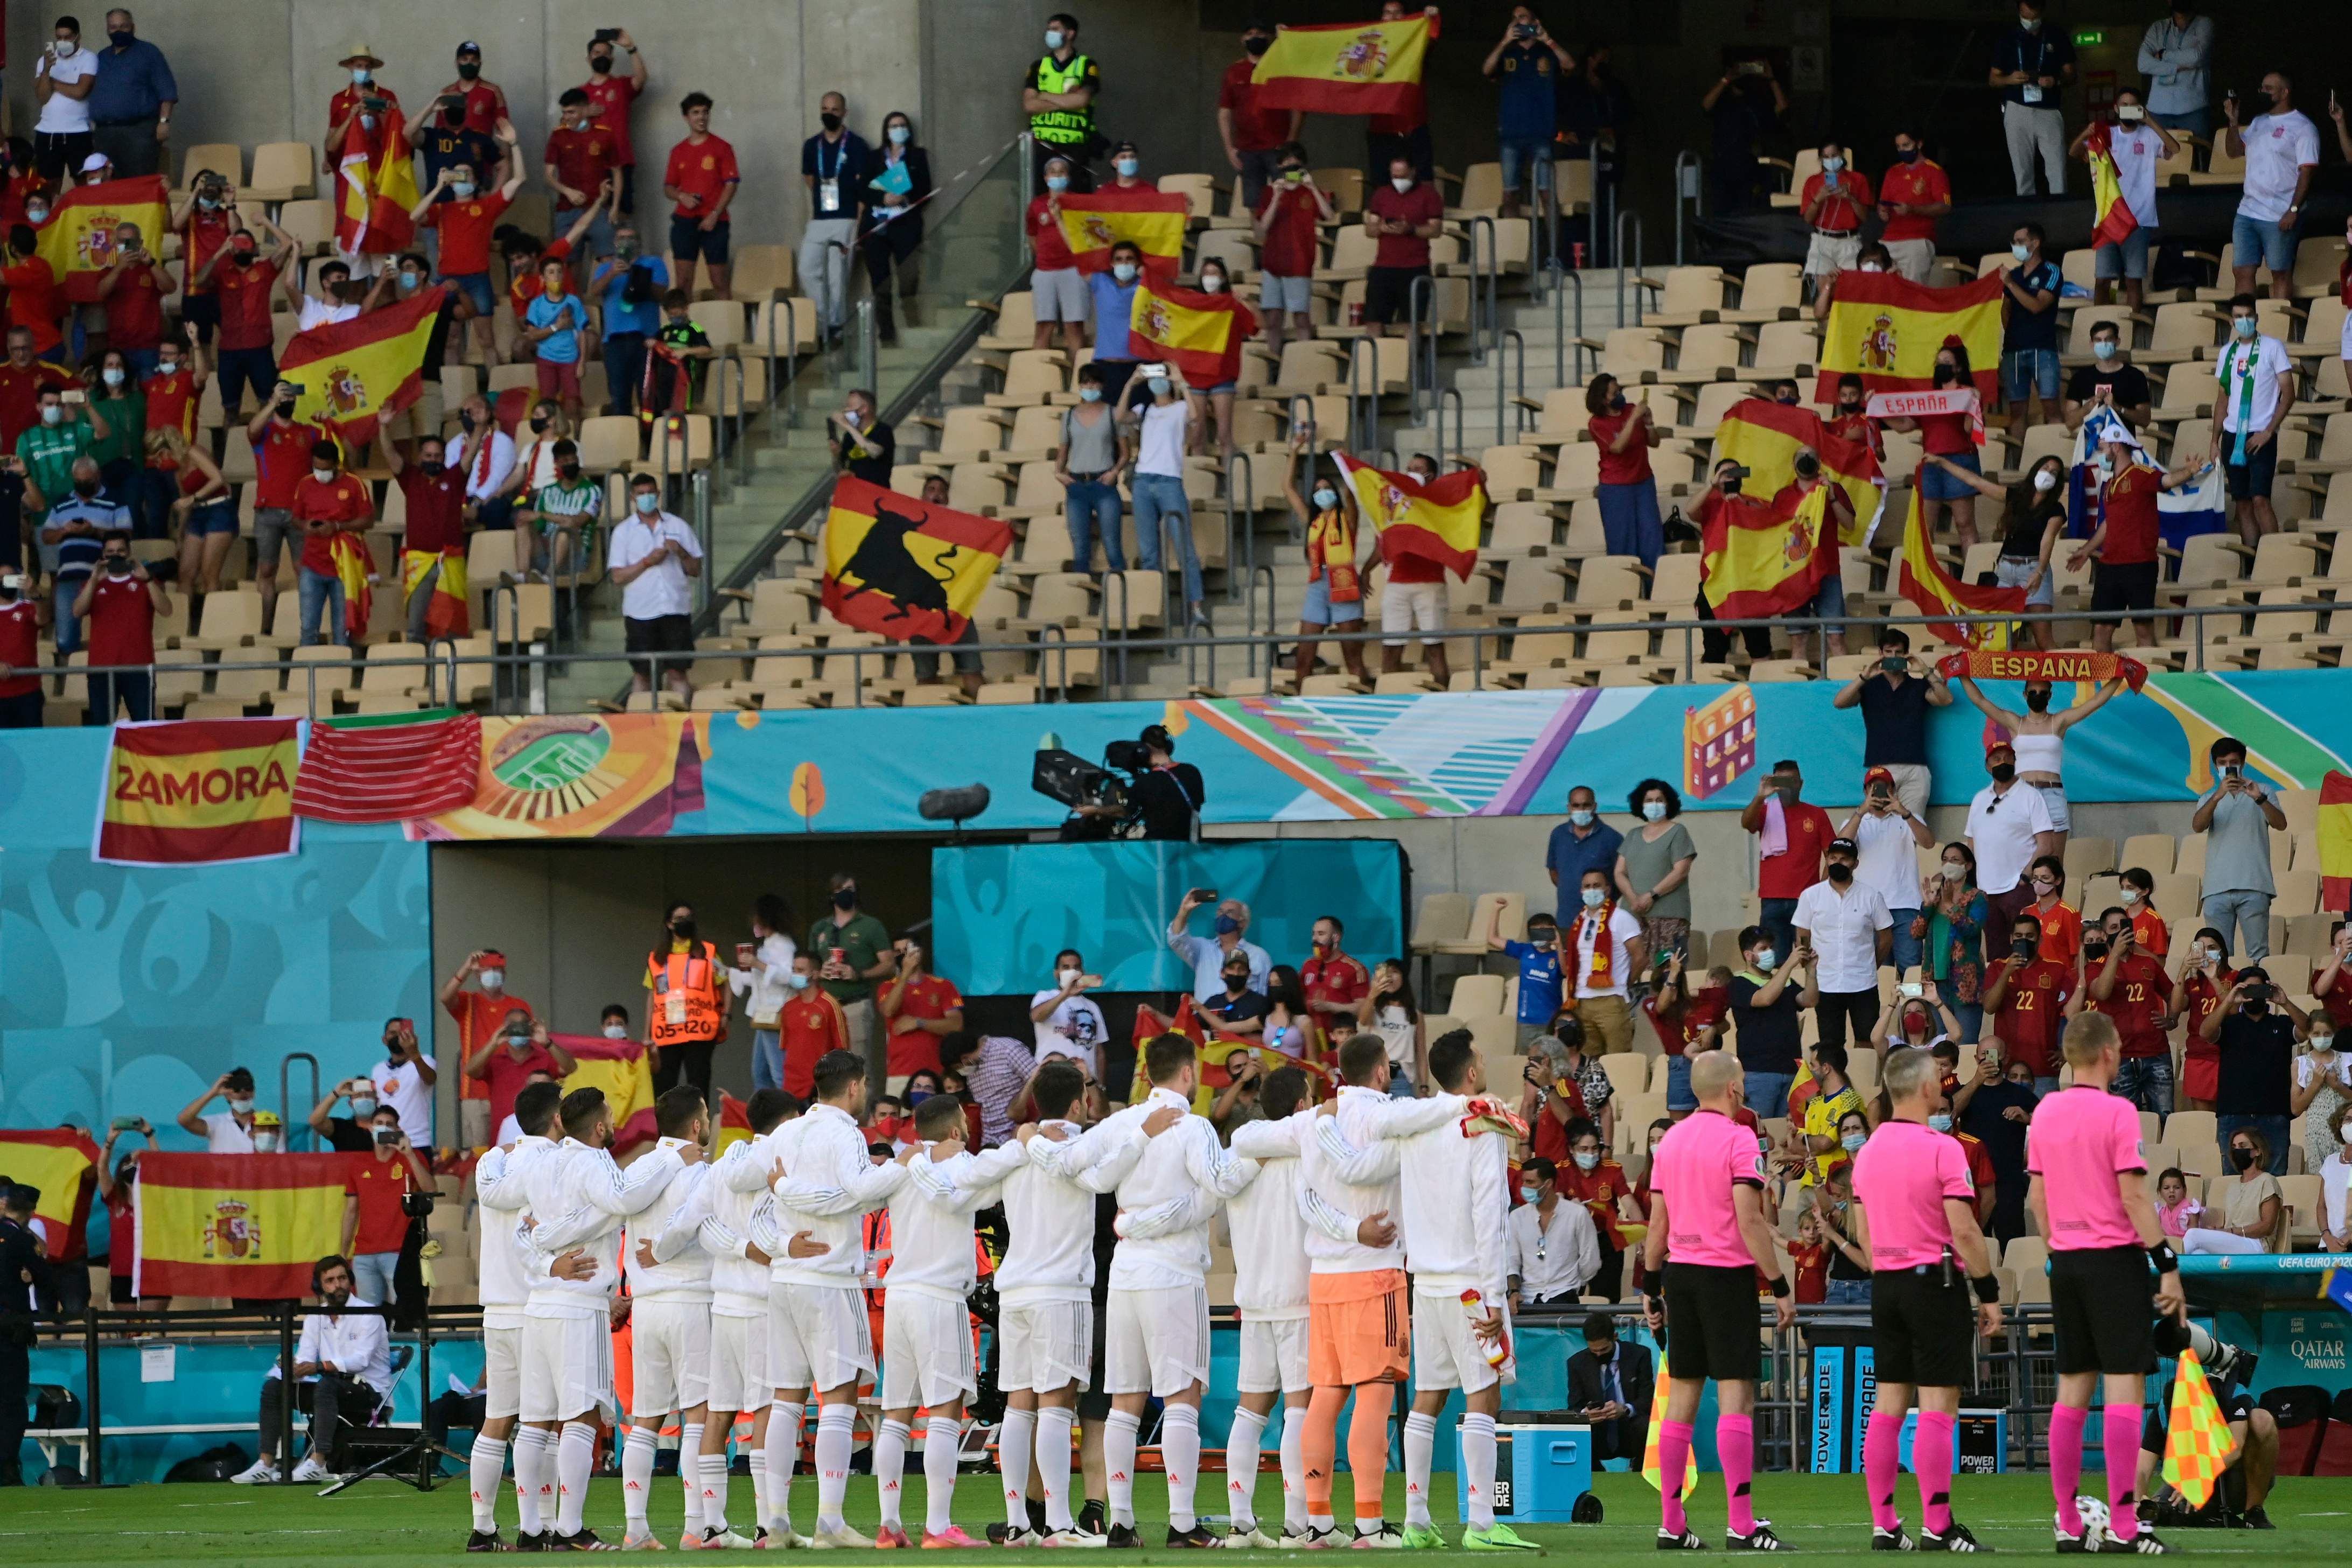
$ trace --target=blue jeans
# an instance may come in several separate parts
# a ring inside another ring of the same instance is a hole
[[[635,400],[643,376],[646,352],[646,337],[640,331],[612,332],[604,339],[604,355],[606,366],[608,395],[605,410],[606,416],[619,416],[637,412]]]
[[[1788,1116],[1789,1112],[1789,1097],[1795,1079],[1795,1073],[1779,1073],[1750,1070],[1745,1074],[1745,1103],[1761,1119]]]
[[[782,1056],[779,1030],[755,1027],[752,1037],[752,1083],[754,1091],[782,1088]]]
[[[396,1251],[355,1255],[350,1259],[355,1297],[375,1305],[389,1305],[394,1299],[394,1279],[400,1254]]]
[[[160,362],[160,349],[118,349],[125,360],[129,382],[135,386],[155,373]]]
[[[2224,1171],[2229,1170],[2228,1154],[2231,1140],[2238,1131],[2258,1131],[2268,1143],[2272,1154],[2265,1169],[2275,1177],[2287,1173],[2292,1118],[2285,1115],[2261,1115],[2221,1114],[2216,1119],[2218,1139],[2224,1162]]]
[[[144,722],[154,719],[152,675],[146,671],[123,671],[110,675],[93,675],[87,678],[88,699],[86,723],[101,726],[112,723],[119,705],[131,721]]]
[[[1178,522],[1174,531],[1183,574],[1184,596],[1188,605],[1202,603],[1204,596],[1201,568],[1192,542],[1189,507],[1181,479],[1175,476],[1139,474],[1130,481],[1140,566],[1145,571],[1161,570],[1162,517],[1172,518]]]
[[[2210,125],[2210,115],[2208,110],[2201,108],[2189,111],[2168,113],[2149,112],[2148,119],[2170,131],[2184,132],[2202,139],[2206,138]]]
[[[2168,1118],[2173,1110],[2174,1079],[2172,1063],[2168,1055],[2156,1058],[2127,1058],[2121,1060],[2110,1090],[2131,1100],[2137,1109]]]
[[[1924,939],[1911,935],[1912,922],[1918,913],[1916,909],[1895,909],[1890,910],[1892,918],[1890,961],[1899,974],[1924,962]]]
[[[1653,568],[1664,549],[1663,527],[1654,478],[1634,482],[1598,485],[1596,494],[1608,554],[1638,557],[1645,568]]]
[[[1416,1098],[1415,1086],[1406,1073],[1391,1063],[1391,1074],[1387,1090],[1390,1098],[1399,1100],[1411,1100]]]
[[[1983,1009],[1979,1003],[1947,1003],[1960,1022],[1962,1031],[1961,1043],[1973,1044],[1980,1040],[1982,1033]]]
[[[305,643],[341,645],[346,643],[345,626],[346,601],[344,585],[339,575],[319,573],[308,568],[298,568],[299,608],[298,637]],[[319,635],[322,608],[328,616],[323,635]]]
[[[2037,1076],[2033,1081],[2033,1088],[2038,1100],[2044,1098],[2060,1091],[2060,1080],[2056,1076],[2044,1078]]]
[[[1668,1057],[1666,1106],[1669,1112],[1696,1110],[1697,1104],[1690,1085],[1690,1063],[1687,1056]]]
[[[1759,924],[1773,937],[1775,955],[1780,962],[1786,963],[1793,948],[1793,915],[1798,900],[1791,899],[1769,898],[1761,900]]]
[[[1528,184],[1534,193],[1548,194],[1552,188],[1552,142],[1543,137],[1518,138],[1505,136],[1499,142],[1502,188],[1507,195],[1516,195],[1521,188],[1521,174],[1523,168],[1528,175]]]
[[[1872,1281],[1865,1279],[1858,1280],[1832,1279],[1827,1280],[1824,1304],[1834,1306],[1868,1306],[1871,1302]]]
[[[56,583],[54,590],[54,628],[56,649],[61,659],[81,647],[80,625],[72,613],[72,606],[87,577],[79,577],[72,580],[61,580]]]
[[[1066,492],[1066,510],[1076,572],[1091,573],[1093,545],[1099,537],[1109,571],[1125,571],[1124,546],[1120,530],[1121,500],[1116,487],[1098,480],[1075,478]]]
[[[2232,236],[2236,266],[2250,267],[2257,263],[2273,276],[2292,276],[2301,229],[2282,229],[2276,220],[2258,220],[2240,213],[2234,219]]]
[[[2242,889],[2208,894],[2203,897],[2200,912],[2204,923],[2219,931],[2229,950],[2248,960],[2258,960],[2268,955],[2270,894]]]

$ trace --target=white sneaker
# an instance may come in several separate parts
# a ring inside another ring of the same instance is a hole
[[[279,1469],[276,1464],[266,1457],[259,1459],[244,1470],[230,1478],[232,1484],[247,1485],[276,1483],[281,1479]]]
[[[291,1479],[297,1483],[332,1480],[334,1475],[314,1456],[306,1458],[295,1469]]]
[[[811,1542],[814,1549],[872,1549],[875,1541],[845,1523],[836,1527],[829,1527],[820,1523]]]
[[[1075,1526],[1068,1530],[1049,1532],[1043,1538],[1042,1544],[1045,1548],[1103,1549],[1107,1542],[1107,1535],[1087,1531]]]
[[[767,1527],[764,1535],[755,1542],[755,1547],[774,1550],[807,1550],[814,1545],[812,1538],[794,1530],[787,1521],[781,1524]]]
[[[719,1530],[715,1527],[707,1527],[701,1536],[698,1549],[751,1550],[753,1544],[752,1541],[731,1529]]]

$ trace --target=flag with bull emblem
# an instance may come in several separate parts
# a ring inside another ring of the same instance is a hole
[[[1013,545],[1010,524],[934,505],[845,474],[835,488],[824,531],[825,568],[822,605],[835,620],[899,641],[950,643],[961,637],[978,601]]]

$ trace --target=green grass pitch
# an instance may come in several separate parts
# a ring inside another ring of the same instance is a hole
[[[0,1563],[71,1565],[296,1562],[335,1566],[457,1558],[469,1521],[463,1477],[424,1497],[390,1481],[368,1483],[323,1500],[306,1489],[151,1485],[89,1492],[33,1489],[0,1490]],[[2194,1556],[2284,1563],[2352,1561],[2352,1479],[2286,1479],[2271,1496],[2272,1532],[2189,1531],[2168,1535],[2173,1545]],[[1865,1552],[1868,1532],[1860,1478],[1766,1475],[1757,1479],[1759,1510],[1794,1548],[1811,1556]],[[1599,1478],[1606,1520],[1600,1526],[1523,1526],[1552,1558],[1572,1557],[1578,1566],[1654,1562],[1655,1495],[1634,1476],[1620,1473]],[[1956,1488],[1958,1516],[2000,1553],[2042,1556],[2051,1553],[2051,1496],[2043,1476],[1962,1478]],[[967,1475],[959,1486],[957,1521],[977,1538],[996,1514],[994,1489],[986,1476]],[[1708,1475],[1693,1499],[1692,1523],[1719,1552],[1724,1516],[1719,1481]],[[586,1518],[610,1542],[621,1538],[619,1482],[596,1481]],[[655,1489],[652,1520],[674,1552],[680,1516],[678,1483],[664,1476]],[[847,1510],[852,1523],[870,1531],[875,1519],[873,1482],[854,1479]],[[1434,1509],[1447,1540],[1458,1541],[1451,1477],[1440,1475]],[[1165,1522],[1156,1511],[1140,1518],[1148,1558],[1175,1556],[1157,1548]],[[814,1488],[804,1475],[794,1488],[796,1523],[808,1529]],[[1269,1476],[1260,1484],[1261,1516],[1279,1518],[1278,1484]],[[1158,1477],[1148,1475],[1139,1486],[1139,1502],[1157,1511],[1163,1499]],[[734,1513],[749,1513],[751,1486],[739,1476],[730,1493]],[[908,1476],[907,1514],[919,1526],[922,1481]],[[1917,1529],[1916,1490],[1906,1476],[1903,1497],[1906,1522]],[[1390,1519],[1402,1518],[1401,1480],[1391,1475]],[[511,1496],[501,1500],[501,1525],[512,1535]],[[1036,1552],[1020,1558],[1067,1561],[1070,1553]],[[1452,1550],[1423,1558],[1468,1556]]]

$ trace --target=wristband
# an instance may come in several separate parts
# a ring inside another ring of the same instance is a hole
[[[2179,1266],[2178,1257],[2168,1241],[2160,1241],[2146,1250],[2159,1275],[2176,1273]]]
[[[1785,1277],[1776,1277],[1769,1282],[1771,1294],[1777,1299],[1784,1299],[1790,1295],[1790,1284]]]
[[[2000,1294],[2000,1285],[1996,1274],[1989,1272],[1981,1276],[1971,1277],[1970,1282],[1980,1303],[1999,1305]]]

